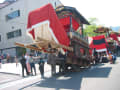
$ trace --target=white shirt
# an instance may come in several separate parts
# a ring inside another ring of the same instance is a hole
[[[29,63],[30,57],[31,56],[25,55],[26,63]]]

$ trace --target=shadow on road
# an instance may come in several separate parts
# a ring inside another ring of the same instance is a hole
[[[91,78],[95,77],[96,78],[107,78],[109,75],[112,68],[113,67],[106,67],[102,68],[96,68],[87,70],[87,72],[83,73],[82,74],[83,77]]]
[[[35,85],[35,86],[40,87],[55,88],[55,90],[58,90],[62,88],[64,89],[68,89],[79,90],[80,88],[80,86],[82,79],[81,75],[80,77],[80,72],[76,72],[74,73],[70,73],[63,76],[59,76],[61,77],[57,76],[46,79],[43,81]]]
[[[64,75],[58,75],[48,78],[43,79],[45,80],[40,81],[28,86],[24,87],[20,89],[18,90],[20,90],[30,87],[34,88],[35,87],[39,87],[50,88],[54,88],[56,90],[65,89],[80,90],[83,77],[84,78],[93,78],[93,77],[97,78],[95,77],[100,78],[107,78],[109,75],[112,68],[110,67],[102,68],[96,67],[98,68],[91,69],[87,69],[81,72],[70,72]]]

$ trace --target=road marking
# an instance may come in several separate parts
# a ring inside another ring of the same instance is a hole
[[[31,80],[35,80],[34,79],[41,81],[39,80],[43,80],[41,79],[41,75],[37,75],[39,76],[32,76],[15,81],[11,82],[10,82],[0,85],[0,90],[4,89],[8,87],[15,86],[13,85],[21,84],[27,82]],[[50,72],[51,74],[50,70],[49,72],[47,72],[44,74],[48,76],[46,77],[50,77],[51,76]],[[39,79],[38,80],[38,78],[39,78]]]
[[[13,86],[17,84],[20,84],[24,82],[28,82],[27,81],[35,79],[40,78],[40,76],[33,76],[31,77],[25,78],[15,81],[3,84],[4,85],[0,85],[0,90],[8,87]]]
[[[14,79],[8,79],[6,80],[2,80],[1,79],[0,84],[3,83],[13,80]]]

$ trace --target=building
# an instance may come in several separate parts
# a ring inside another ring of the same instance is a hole
[[[0,3],[0,8],[3,8],[12,3],[16,1],[17,0],[6,0],[2,3]]]
[[[52,4],[54,8],[62,4],[61,3],[59,0],[6,0],[3,4],[7,2],[13,2],[11,3],[6,4],[8,5],[3,5],[0,9],[0,53],[5,54],[9,53],[12,56],[18,55],[19,56],[21,52],[23,52],[25,49],[18,47],[17,47],[13,44],[16,42],[27,43],[31,43],[32,41],[30,37],[26,34],[27,21],[29,12],[37,8],[39,8],[44,5],[48,3],[51,3]]]

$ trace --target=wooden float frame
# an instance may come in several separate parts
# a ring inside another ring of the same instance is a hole
[[[53,49],[63,48],[64,49],[71,51],[73,51],[73,48],[71,47],[60,44],[59,44],[55,42],[51,41],[38,37],[37,36],[37,40],[36,40],[32,43],[28,44],[24,44],[16,42],[15,41],[15,45],[21,47],[25,48],[29,48],[29,49],[37,51],[44,52],[46,51],[46,53],[54,53],[54,50]],[[50,48],[52,49],[47,48],[49,47],[50,44],[51,46],[54,45],[54,48]],[[44,47],[45,46],[46,46],[48,47]],[[44,44],[44,45],[43,46],[43,44]]]

